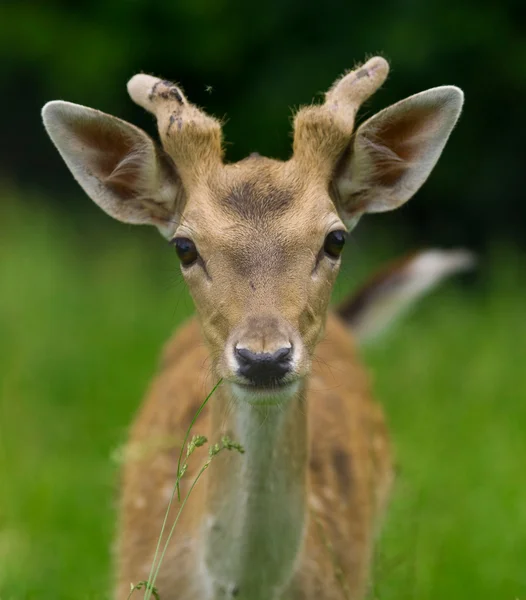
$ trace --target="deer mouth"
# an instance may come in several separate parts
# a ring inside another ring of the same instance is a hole
[[[300,379],[296,378],[292,380],[287,378],[279,380],[263,385],[259,385],[252,383],[230,382],[234,396],[239,400],[254,405],[277,405],[287,400],[293,396],[298,392],[300,385]]]

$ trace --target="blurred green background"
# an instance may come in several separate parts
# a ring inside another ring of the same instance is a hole
[[[219,117],[226,116],[227,157],[233,161],[253,151],[285,159],[290,152],[290,109],[319,98],[337,76],[365,57],[379,52],[389,59],[393,70],[387,83],[361,111],[362,118],[403,97],[435,85],[456,84],[466,91],[465,111],[433,175],[413,201],[395,213],[364,220],[349,245],[336,293],[340,298],[389,258],[420,246],[468,246],[481,256],[476,274],[452,281],[426,300],[394,330],[365,352],[377,394],[387,411],[399,465],[397,485],[376,558],[373,597],[382,600],[512,600],[526,598],[526,377],[525,260],[526,204],[523,200],[526,39],[519,1],[488,2],[395,0],[372,3],[282,1],[257,5],[236,0],[157,1],[125,0],[47,2],[4,2],[0,9],[0,34],[2,142],[0,154],[0,599],[108,598],[111,593],[111,553],[118,475],[117,452],[155,366],[161,345],[182,319],[193,311],[173,253],[154,231],[115,224],[82,195],[45,134],[38,113],[47,99],[65,99],[116,114],[155,134],[154,122],[126,97],[125,82],[139,70],[181,82],[190,99]]]

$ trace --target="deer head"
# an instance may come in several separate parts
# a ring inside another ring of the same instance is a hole
[[[104,211],[122,222],[156,225],[180,257],[181,269],[195,303],[217,374],[231,384],[234,395],[250,402],[289,397],[309,372],[314,349],[322,334],[332,287],[339,268],[346,235],[364,213],[389,211],[405,203],[425,181],[437,161],[462,109],[463,95],[459,89],[447,85],[416,94],[384,110],[354,129],[356,113],[362,103],[384,82],[388,72],[388,63],[378,56],[339,79],[327,93],[324,104],[302,108],[295,116],[293,156],[284,162],[253,155],[233,165],[222,162],[221,124],[189,103],[178,86],[147,75],[135,75],[127,86],[132,99],[157,117],[161,146],[139,128],[96,110],[60,101],[48,103],[43,110],[43,124],[80,186]]]

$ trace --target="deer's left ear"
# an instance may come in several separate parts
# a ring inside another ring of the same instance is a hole
[[[463,102],[463,92],[454,86],[442,86],[414,95],[383,110],[362,124],[355,133],[348,149],[340,160],[333,181],[338,207],[345,221],[352,223],[357,221],[362,214],[387,211],[397,208],[411,198],[425,181],[435,165],[460,114]]]

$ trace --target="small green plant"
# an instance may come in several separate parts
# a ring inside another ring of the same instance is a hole
[[[147,590],[151,590],[151,594],[153,595],[156,600],[160,600],[159,594],[156,588],[152,586],[146,581],[141,581],[136,584],[130,584],[130,593],[127,600],[130,600],[131,596],[136,590],[140,590],[144,587]]]
[[[222,382],[221,378],[205,399],[194,416],[188,428],[182,445],[177,467],[177,474],[171,497],[168,504],[158,540],[148,579],[131,586],[129,598],[136,590],[145,589],[144,600],[151,600],[152,595],[156,600],[160,600],[159,593],[155,587],[155,583],[166,552],[178,521],[188,499],[200,478],[209,466],[212,460],[223,450],[236,451],[243,454],[245,449],[237,442],[233,440],[228,436],[223,436],[220,441],[210,446],[207,459],[197,474],[182,502],[171,528],[161,553],[159,554],[161,543],[166,526],[170,510],[176,493],[180,502],[180,482],[188,468],[188,459],[196,449],[205,445],[209,441],[204,435],[194,435],[188,443],[188,440],[191,430],[197,419],[212,395]],[[182,460],[185,447],[186,447],[186,458]]]
[[[180,487],[179,487],[181,476],[181,462],[184,449],[191,431],[197,419],[213,394],[222,382],[222,377],[212,389],[196,412],[186,432],[179,456],[177,470],[177,476],[174,491],[177,490],[178,500],[181,501],[180,492]],[[195,444],[191,451],[187,447],[187,459],[196,447]],[[169,509],[173,500],[174,493],[172,496],[168,508]],[[163,530],[168,514],[167,512],[163,526]]]

